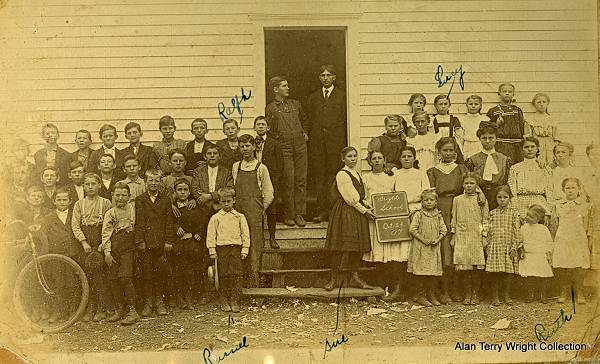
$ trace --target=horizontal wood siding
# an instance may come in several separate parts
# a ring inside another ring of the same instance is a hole
[[[527,115],[534,111],[531,101],[534,93],[543,92],[550,96],[549,113],[558,120],[562,138],[575,144],[576,164],[586,165],[585,146],[593,141],[597,143],[600,132],[598,117],[598,51],[597,10],[595,1],[552,1],[495,1],[371,2],[363,5],[363,14],[360,20],[360,72],[361,100],[360,109],[361,139],[360,146],[365,154],[368,141],[374,136],[381,134],[384,116],[392,113],[406,115],[410,112],[407,102],[412,93],[425,93],[428,103],[425,110],[434,113],[433,100],[436,95],[448,93],[449,85],[438,88],[434,76],[438,65],[443,65],[445,72],[451,72],[462,65],[464,71],[465,89],[461,90],[457,81],[453,88],[451,112],[459,117],[466,112],[465,100],[468,95],[477,94],[484,99],[483,112],[498,103],[497,88],[500,83],[510,82],[516,85],[516,103]]]
[[[144,129],[144,140],[150,143],[160,139],[157,120],[167,113],[176,119],[179,138],[190,139],[189,123],[198,116],[209,120],[209,139],[222,139],[217,108],[219,102],[226,103],[243,88],[252,91],[254,97],[244,104],[245,129],[251,127],[250,119],[264,111],[256,109],[256,98],[265,99],[256,84],[257,53],[264,46],[255,42],[258,37],[251,14],[282,16],[290,13],[296,21],[312,14],[332,14],[343,12],[358,14],[358,44],[348,44],[358,47],[358,69],[349,71],[349,77],[357,77],[359,87],[359,117],[351,115],[351,128],[360,128],[360,146],[364,153],[369,139],[381,133],[383,118],[388,114],[409,114],[407,103],[410,93],[425,93],[429,102],[426,110],[433,112],[432,101],[436,94],[448,92],[448,85],[438,89],[433,74],[440,63],[448,72],[462,65],[466,72],[464,92],[455,84],[452,93],[452,114],[466,113],[464,102],[469,94],[478,94],[484,98],[484,111],[497,103],[497,85],[506,81],[516,84],[516,104],[527,113],[532,113],[531,98],[537,92],[549,93],[551,100],[549,111],[559,121],[564,138],[576,144],[576,162],[585,165],[584,147],[600,135],[598,119],[598,50],[597,5],[593,0],[395,1],[236,1],[232,2],[179,0],[104,0],[100,2],[93,0],[12,0],[0,10],[0,66],[9,72],[0,72],[0,119],[4,135],[17,134],[39,145],[39,126],[45,121],[56,122],[61,130],[61,141],[72,151],[74,134],[80,127],[91,130],[97,143],[97,130],[102,123],[112,123],[121,131],[126,122],[139,121]],[[126,142],[121,132],[120,143]]]

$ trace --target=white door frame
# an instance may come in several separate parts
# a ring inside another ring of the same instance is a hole
[[[254,48],[255,61],[254,70],[256,90],[255,106],[258,113],[264,113],[266,102],[266,96],[262,92],[265,88],[265,62],[264,29],[280,27],[294,29],[306,29],[310,28],[319,29],[339,29],[346,28],[346,84],[347,106],[347,131],[348,145],[354,146],[360,151],[360,95],[359,80],[358,23],[359,13],[322,13],[316,14],[249,14],[250,21],[253,22],[255,39]]]

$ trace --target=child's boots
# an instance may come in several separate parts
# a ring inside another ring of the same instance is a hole
[[[108,321],[111,322],[116,322],[120,320],[123,317],[124,313],[124,306],[122,303],[118,303],[115,308],[115,309],[112,313],[108,318]]]
[[[432,307],[432,303],[425,298],[426,287],[424,283],[424,277],[422,277],[420,282],[419,285],[415,302],[422,306],[428,307]]]
[[[151,315],[152,313],[153,307],[153,303],[151,298],[149,297],[147,297],[143,308],[141,314],[142,317],[147,317]]]
[[[102,304],[98,304],[98,306],[95,314],[92,320],[94,322],[99,322],[106,319],[107,317],[107,315],[105,309]]]
[[[568,300],[569,296],[570,286],[568,285],[563,285],[560,296],[559,295],[558,302],[560,303],[564,303]]]
[[[231,308],[229,304],[225,295],[224,295],[222,291],[219,295],[219,299],[218,301],[220,309],[225,312],[231,312]]]
[[[491,302],[493,306],[499,306],[501,303],[499,297],[499,285],[498,281],[494,279],[493,283],[492,284],[492,302]]]
[[[440,297],[440,302],[447,305],[447,304],[451,304],[452,301],[449,295],[450,289],[450,280],[448,276],[442,276],[441,279],[441,288],[442,288]]]
[[[157,314],[161,316],[167,315],[167,313],[168,313],[164,304],[163,301],[162,297],[158,296],[156,298],[155,296],[156,310]]]
[[[85,312],[82,318],[83,323],[84,322],[88,322],[92,321],[92,320],[95,315],[95,304],[93,301],[89,301],[86,308]]]
[[[140,317],[139,316],[134,306],[130,306],[126,315],[120,322],[121,325],[131,325],[138,321]]]
[[[436,296],[436,282],[434,279],[430,279],[428,283],[428,292],[427,296],[428,300],[432,305],[436,306],[440,306],[441,304],[438,300]]]
[[[465,283],[464,292],[463,305],[469,305],[471,304],[472,288],[471,284],[470,279],[467,279]]]
[[[383,298],[383,300],[387,302],[391,302],[396,300],[399,298],[400,294],[400,284],[398,283],[396,283],[393,288],[393,290],[391,294]]]
[[[503,299],[505,304],[510,305],[512,304],[512,300],[510,295],[511,293],[512,280],[512,276],[510,274],[506,274],[504,281],[503,292]]]

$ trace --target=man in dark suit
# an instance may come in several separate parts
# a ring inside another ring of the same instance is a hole
[[[185,171],[186,175],[192,175],[193,171],[206,161],[205,156],[207,148],[215,144],[205,139],[205,136],[208,130],[207,123],[204,119],[198,118],[192,121],[191,126],[191,132],[195,137],[195,139],[187,143],[185,151],[187,161]]]
[[[158,166],[158,159],[152,147],[144,145],[140,142],[143,133],[139,124],[134,122],[129,122],[124,129],[126,139],[130,142],[129,146],[119,151],[123,159],[128,155],[134,155],[139,163],[139,174],[144,179],[146,170],[157,168]]]
[[[315,176],[318,188],[319,215],[314,218],[315,223],[326,220],[330,209],[328,194],[329,188],[337,172],[341,166],[340,150],[347,145],[346,131],[347,127],[346,94],[340,87],[335,87],[336,71],[333,65],[322,65],[320,68],[319,77],[322,87],[309,95],[306,102],[308,118],[307,126],[309,137],[310,148],[309,153],[313,162]]]
[[[270,129],[265,116],[257,116],[254,121],[254,129],[256,133],[256,158],[267,167],[274,190],[275,199],[266,210],[268,230],[269,230],[269,244],[272,249],[280,249],[275,239],[276,223],[277,210],[276,201],[280,188],[279,184],[283,162],[282,152],[278,141],[269,134]]]
[[[222,187],[233,187],[234,184],[231,170],[220,165],[220,156],[218,147],[215,144],[207,147],[205,155],[206,163],[201,165],[195,169],[192,174],[192,194],[198,205],[202,207],[206,213],[206,220],[203,224],[203,230],[205,234],[210,217],[219,210],[219,198],[217,191]]]

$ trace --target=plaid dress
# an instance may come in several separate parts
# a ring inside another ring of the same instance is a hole
[[[495,272],[518,273],[518,266],[517,261],[510,258],[509,253],[512,250],[516,250],[519,245],[522,244],[523,239],[521,235],[519,214],[517,210],[511,207],[503,208],[498,207],[490,212],[489,223],[486,269],[487,272]]]
[[[545,208],[548,216],[550,212],[550,208],[547,202],[547,198],[551,193],[550,177],[546,169],[542,168],[537,159],[525,159],[524,161],[516,164],[510,168],[508,183],[514,195],[512,199],[512,205],[519,213],[521,217],[525,217],[527,213],[528,207],[532,204],[538,204]]]

